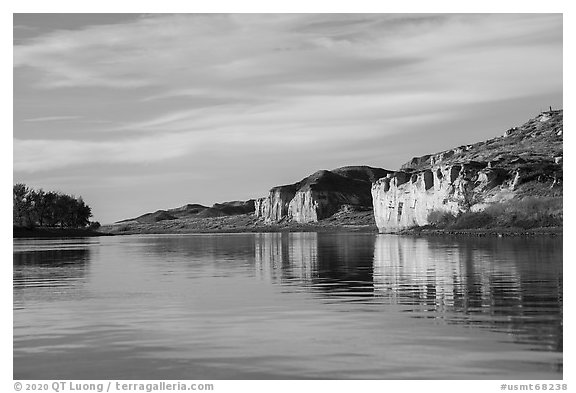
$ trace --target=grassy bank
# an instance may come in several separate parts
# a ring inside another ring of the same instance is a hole
[[[434,211],[428,215],[428,219],[430,226],[436,229],[452,230],[475,229],[512,228],[527,230],[539,228],[562,227],[563,221],[563,203],[562,198],[541,198],[531,197],[518,200],[511,200],[501,203],[495,203],[482,211],[474,212],[465,212],[458,215],[454,215],[446,212]]]
[[[85,237],[109,236],[112,234],[88,229],[57,228],[35,228],[13,227],[13,238],[62,238]]]
[[[550,236],[563,236],[563,227],[557,227],[535,228],[530,229],[514,228],[487,228],[465,229],[439,229],[429,226],[422,227],[419,227],[407,229],[397,233],[401,235],[422,236],[437,236],[448,237],[452,236],[457,237],[527,237]]]
[[[432,212],[429,217],[430,225],[401,231],[400,234],[446,236],[464,235],[477,236],[523,236],[562,235],[562,198],[527,198],[522,200],[516,200],[494,205],[481,212],[467,212],[456,216],[443,212]],[[315,223],[303,224],[292,222],[284,222],[268,224],[251,214],[246,214],[217,217],[193,217],[152,222],[125,221],[110,225],[105,225],[100,228],[101,232],[113,234],[161,234],[184,233],[230,233],[253,232],[332,232],[345,231],[378,232],[372,210],[365,211],[341,211],[331,217]]]
[[[563,230],[563,202],[561,197],[530,197],[522,199],[516,199],[494,204],[482,211],[475,212],[471,211],[456,215],[441,211],[432,211],[428,216],[429,226],[413,228],[402,232],[413,234],[446,235],[464,235],[483,236],[487,235],[512,236],[561,235]]]
[[[228,233],[251,232],[294,232],[327,231],[352,231],[377,232],[372,211],[362,211],[360,212],[340,212],[328,219],[316,223],[304,224],[289,222],[284,222],[272,224],[267,224],[252,214],[246,214],[229,216],[200,218],[196,217],[183,219],[165,220],[151,223],[132,221],[101,226],[100,231],[114,234],[167,233]]]

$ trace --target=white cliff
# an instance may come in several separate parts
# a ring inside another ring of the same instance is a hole
[[[562,189],[562,111],[550,111],[543,114],[521,126],[508,130],[503,136],[484,142],[460,147],[440,153],[414,158],[402,166],[402,170],[388,175],[375,182],[372,187],[372,194],[375,220],[380,232],[394,232],[402,229],[429,224],[429,217],[432,212],[445,212],[455,215],[469,211],[480,211],[495,203],[518,197],[530,196],[535,190]]]
[[[268,223],[277,223],[287,220],[300,223],[306,223],[315,222],[331,216],[345,206],[368,208],[372,207],[371,188],[372,182],[390,172],[383,169],[364,166],[360,167],[349,167],[339,168],[331,171],[321,170],[294,184],[272,188],[267,197],[257,199],[255,203],[255,215]]]
[[[288,217],[288,208],[291,201],[295,194],[295,189],[291,186],[282,186],[271,189],[267,197],[255,199],[255,215],[258,217],[262,217],[267,222],[279,222]]]
[[[398,172],[376,182],[372,188],[374,211],[376,223],[381,232],[392,232],[402,229],[429,224],[428,217],[432,211],[445,212],[455,215],[467,211],[482,210],[492,201],[500,201],[513,197],[511,186],[513,182],[509,173],[494,169],[480,166],[476,163],[468,164],[438,166],[416,173]]]

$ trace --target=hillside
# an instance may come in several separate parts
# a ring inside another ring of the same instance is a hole
[[[256,216],[262,219],[267,223],[278,223],[286,221],[291,221],[299,223],[306,223],[317,222],[329,217],[345,208],[361,211],[372,208],[371,186],[373,181],[392,172],[383,169],[364,166],[349,166],[330,170],[320,170],[296,183],[272,188],[267,196],[256,200],[255,205]]]
[[[267,196],[254,200],[217,203],[210,207],[191,203],[178,208],[155,211],[102,228],[113,233],[208,232],[272,231],[281,230],[362,230],[386,232],[395,232],[418,227],[441,229],[498,228],[500,232],[514,233],[516,229],[557,228],[562,226],[563,165],[563,110],[544,112],[522,125],[505,131],[502,135],[486,141],[458,147],[437,153],[413,158],[396,171],[364,166],[350,166],[316,172],[294,183],[271,188]]]
[[[458,147],[438,153],[414,158],[401,166],[400,171],[419,171],[436,166],[440,163],[449,164],[468,162],[485,162],[495,166],[511,166],[520,164],[535,163],[539,164],[548,163],[558,164],[562,162],[563,152],[563,110],[556,110],[542,113],[521,126],[509,129],[501,136],[490,139],[486,141]]]
[[[151,213],[147,213],[134,218],[118,221],[117,224],[126,223],[157,223],[155,222],[192,218],[206,218],[249,214],[254,212],[254,200],[236,201],[216,203],[211,207],[204,206],[199,204],[189,204],[176,208],[165,210],[161,210]]]
[[[402,166],[400,170],[377,181],[372,189],[376,222],[381,232],[392,232],[404,229],[429,225],[440,227],[482,227],[487,228],[496,226],[529,228],[537,226],[562,226],[563,166],[563,110],[544,112],[520,126],[508,130],[501,136],[486,141],[459,147],[439,153],[414,158]]]

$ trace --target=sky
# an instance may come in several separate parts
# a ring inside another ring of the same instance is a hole
[[[80,196],[91,206],[96,221],[107,223],[189,203],[205,204],[264,197],[272,186],[296,182],[317,170],[360,164],[394,170],[413,157],[491,138],[538,115],[543,109],[563,107],[563,17],[559,14],[369,14],[13,14],[13,182]]]

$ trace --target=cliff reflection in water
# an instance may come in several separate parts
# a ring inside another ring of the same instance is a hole
[[[265,278],[280,283],[299,286],[303,288],[322,291],[326,296],[348,296],[353,295],[362,296],[367,293],[372,298],[373,290],[372,275],[373,267],[374,245],[375,241],[374,236],[363,234],[335,234],[308,232],[304,233],[265,233],[257,234],[255,240],[255,254],[256,270],[261,278]]]
[[[264,233],[255,236],[255,258],[257,276],[285,285],[299,286],[302,290],[319,294],[325,300],[355,302],[374,306],[391,305],[397,306],[419,318],[429,318],[442,323],[468,325],[512,334],[518,342],[533,344],[539,349],[562,352],[562,239],[538,238],[531,239],[513,238],[448,239],[444,238],[419,238],[388,235],[307,233]]]
[[[452,323],[478,326],[516,334],[519,341],[537,344],[547,350],[562,351],[562,239],[467,239],[455,241],[443,239],[424,239],[379,235],[376,240],[374,260],[374,280],[375,294],[394,304],[410,305],[413,311],[420,311],[434,318],[440,318]]]

